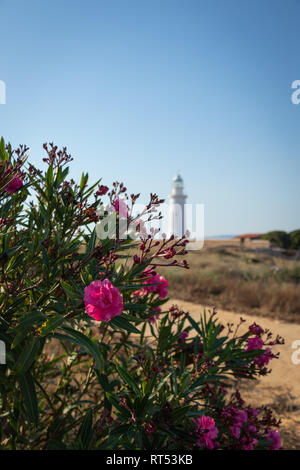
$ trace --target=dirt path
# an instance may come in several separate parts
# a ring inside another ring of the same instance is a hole
[[[271,362],[272,373],[253,383],[245,385],[241,385],[244,397],[254,406],[265,404],[271,406],[278,414],[282,419],[282,428],[281,432],[283,440],[284,447],[291,449],[300,449],[300,331],[300,325],[293,324],[270,319],[259,316],[242,315],[232,312],[218,309],[218,316],[223,323],[238,323],[241,315],[247,321],[243,327],[246,328],[254,321],[259,324],[264,328],[269,328],[276,337],[277,333],[285,339],[285,344],[277,347],[271,347],[275,352],[280,351],[280,358]],[[208,310],[211,307],[195,304],[190,302],[173,299],[165,305],[168,307],[174,304],[189,312],[195,320],[198,320],[204,309]],[[293,343],[298,340],[299,342],[297,350],[292,347]],[[299,364],[294,364],[292,360],[293,353]]]
[[[241,315],[246,321],[244,328],[245,330],[254,321],[259,324],[264,328],[270,329],[274,335],[280,334],[285,340],[285,344],[277,347],[273,347],[274,351],[280,351],[280,359],[272,361],[272,373],[262,379],[264,384],[274,387],[279,387],[283,386],[287,387],[296,395],[300,396],[300,363],[296,365],[292,363],[292,355],[296,351],[291,347],[294,341],[299,340],[299,348],[298,361],[300,361],[300,325],[286,323],[258,316],[242,315],[233,312],[217,309],[218,316],[223,323],[238,323]],[[177,300],[172,300],[166,305],[169,306],[174,303],[178,304],[181,308],[188,311],[196,321],[200,316],[207,307],[189,302]]]

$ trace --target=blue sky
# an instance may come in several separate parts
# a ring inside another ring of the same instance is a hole
[[[7,86],[6,105],[0,105],[0,133],[15,146],[24,142],[31,147],[31,157],[37,164],[43,157],[42,143],[53,140],[59,146],[66,145],[74,158],[72,176],[78,178],[82,171],[88,171],[92,180],[102,176],[105,184],[110,185],[115,179],[124,181],[130,192],[142,192],[144,201],[151,190],[166,198],[170,190],[172,177],[179,169],[184,179],[189,203],[205,203],[205,232],[207,236],[230,233],[262,232],[274,229],[292,230],[300,227],[300,106],[291,103],[292,82],[300,78],[299,54],[300,32],[299,26],[300,4],[299,0],[86,0],[0,0],[0,46],[1,50],[0,77]]]

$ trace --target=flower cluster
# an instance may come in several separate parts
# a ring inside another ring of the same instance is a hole
[[[256,436],[257,428],[251,421],[251,418],[256,418],[258,414],[259,410],[257,409],[250,409],[250,407],[247,411],[231,406],[227,406],[221,413],[222,418],[229,424],[229,428],[231,436],[239,441],[241,445],[244,450],[253,450],[256,445],[257,445],[258,441],[254,436]],[[241,435],[243,429],[243,435]]]
[[[112,285],[108,278],[102,281],[98,280],[92,282],[89,286],[85,287],[84,298],[86,313],[96,320],[108,322],[113,318],[121,314],[123,310],[123,299],[118,289]]]
[[[22,188],[24,175],[21,171],[21,167],[23,163],[20,156],[13,166],[12,162],[4,161],[0,161],[0,190],[4,190],[8,193],[12,195],[20,189]]]
[[[108,187],[104,185],[100,185],[96,193],[96,195],[100,195],[98,196],[104,195],[108,192],[109,188]]]
[[[161,307],[157,306],[152,309],[150,313],[154,313],[153,314],[150,318],[151,319],[149,319],[152,325],[154,325],[156,320],[159,319],[160,314],[161,310]]]
[[[113,204],[112,208],[113,210],[114,211],[118,213],[120,218],[126,218],[128,215],[128,207],[126,203],[123,198],[118,197]]]
[[[6,226],[10,225],[14,223],[14,218],[12,217],[8,217],[10,218],[0,218],[0,228]]]
[[[154,293],[158,294],[159,298],[162,299],[166,298],[168,294],[167,289],[168,285],[168,281],[162,276],[161,276],[155,272],[151,269],[147,268],[144,272],[145,276],[151,276],[143,282],[145,286],[143,289],[143,293],[144,295],[148,293]],[[157,284],[158,285],[153,285],[153,284]]]
[[[263,349],[266,344],[262,337],[265,332],[262,327],[254,322],[253,324],[249,326],[249,333],[256,335],[248,337],[247,342],[246,351],[261,350],[262,352],[257,355],[254,359],[254,364],[260,368],[261,375],[267,374],[267,369],[266,367],[269,363],[271,359],[278,357],[277,355],[273,354],[270,347]],[[282,344],[282,340],[278,337],[275,342],[271,342],[267,344]],[[267,337],[271,337],[268,334]]]
[[[192,420],[196,426],[196,430],[194,430],[194,434],[197,439],[197,446],[212,450],[220,444],[216,440],[219,431],[215,425],[214,419],[208,416],[204,415],[197,419],[192,418]]]
[[[152,421],[148,422],[150,423],[144,425],[144,428],[146,432],[150,435],[152,435],[154,433],[155,429],[155,423]]]
[[[221,413],[222,422],[228,427],[231,438],[231,445],[228,440],[225,444],[226,446],[230,445],[233,449],[254,450],[258,445],[260,440],[265,440],[270,442],[269,448],[276,450],[281,447],[280,438],[278,430],[271,430],[271,426],[279,427],[279,422],[272,417],[272,411],[267,408],[253,408],[250,406],[246,406],[239,393],[237,392],[232,396],[228,405],[224,407]]]
[[[58,147],[51,142],[49,145],[46,143],[43,144],[43,148],[47,153],[47,157],[43,158],[43,161],[54,168],[62,167],[63,166],[68,163],[72,161],[73,159],[70,154],[67,153],[67,147],[63,147],[62,149],[58,149]]]
[[[178,305],[172,305],[169,309],[170,315],[172,319],[172,320],[176,320],[181,318],[182,317],[187,315],[185,311],[179,308]]]
[[[186,260],[179,261],[174,257],[186,255],[186,246],[189,242],[185,235],[179,239],[175,239],[173,234],[168,240],[164,235],[162,241],[155,240],[156,231],[152,229],[151,233],[148,237],[144,234],[145,230],[142,223],[141,226],[141,238],[142,242],[139,247],[140,254],[135,256],[134,263],[149,263],[153,269],[159,266],[179,266],[188,269],[189,267]]]
[[[278,430],[274,430],[268,429],[267,439],[270,443],[271,444],[267,447],[271,450],[279,450],[281,447],[281,442],[279,432]]]
[[[167,289],[168,285],[168,281],[162,276],[161,276],[152,269],[148,267],[144,271],[142,277],[147,279],[143,282],[144,288],[134,291],[133,295],[139,297],[139,296],[143,297],[149,294],[157,294],[161,300],[167,297],[168,293]]]
[[[21,177],[19,176],[14,176],[12,180],[6,185],[5,189],[8,193],[13,194],[20,189],[23,185],[23,181]]]

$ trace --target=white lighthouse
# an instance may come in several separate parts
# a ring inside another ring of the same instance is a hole
[[[171,193],[168,197],[170,202],[169,215],[169,236],[173,235],[177,238],[182,237],[185,231],[184,211],[184,207],[185,201],[187,197],[184,193],[183,179],[178,173],[173,179],[173,184]]]

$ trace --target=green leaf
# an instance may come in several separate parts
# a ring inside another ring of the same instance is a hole
[[[43,262],[45,266],[48,273],[50,272],[50,268],[48,255],[44,247],[42,245],[41,249],[42,247],[42,254]]]
[[[70,297],[70,299],[77,300],[79,296],[79,295],[75,289],[70,285],[64,281],[61,281],[61,284],[63,289],[68,297]]]
[[[33,337],[26,345],[24,349],[19,356],[16,362],[14,369],[16,374],[19,375],[23,375],[27,372],[31,365],[34,361],[40,349],[41,342],[39,338],[35,337]]]
[[[117,287],[121,290],[139,289],[145,287],[145,284],[141,283],[136,283],[138,284],[126,285],[120,285]],[[147,284],[147,288],[149,287],[156,286],[160,285],[160,283],[151,283]],[[127,259],[127,256],[126,257]]]
[[[130,412],[119,403],[119,399],[116,396],[109,392],[105,392],[105,395],[109,403],[110,403],[123,414],[127,416],[128,417],[130,417]]]
[[[159,391],[166,382],[167,384],[167,382],[170,378],[172,374],[172,372],[171,372],[165,376],[158,385],[157,388],[156,392],[157,391]]]
[[[39,324],[44,322],[47,318],[46,315],[41,312],[36,311],[29,314],[25,315],[23,319],[20,322],[12,331],[22,330],[27,327],[32,327],[37,323]]]
[[[11,349],[13,349],[15,348],[23,341],[27,334],[28,330],[26,329],[20,329],[15,336],[11,345]]]
[[[17,381],[18,380],[22,396],[27,413],[28,420],[32,422],[37,426],[38,420],[38,404],[37,399],[36,392],[33,379],[29,371],[23,375],[18,377]]]
[[[187,316],[188,320],[192,326],[197,332],[197,333],[201,335],[201,332],[199,327],[196,321],[189,315]]]
[[[130,430],[131,426],[130,424],[121,424],[121,425],[116,427],[112,430],[110,434],[113,436],[120,435],[126,435],[126,433]]]
[[[100,384],[105,392],[109,392],[111,388],[108,381],[107,375],[100,373],[97,370],[97,376],[99,384]]]
[[[70,335],[64,338],[82,347],[88,351],[94,358],[96,362],[97,367],[99,371],[103,370],[104,366],[104,360],[102,355],[99,349],[95,343],[89,338],[83,334],[78,331],[73,329],[66,326],[61,329]],[[64,335],[59,335],[60,336],[66,336]],[[57,337],[57,333],[55,336]]]
[[[77,438],[82,444],[84,449],[89,449],[90,446],[92,442],[94,434],[93,425],[93,414],[91,409],[89,409],[84,418],[78,432]]]
[[[93,249],[94,249],[96,241],[97,236],[96,231],[96,229],[94,229],[90,236],[88,245],[87,246],[86,251],[86,255],[90,254]]]
[[[62,170],[61,168],[61,172],[57,178],[56,181],[57,186],[59,185],[65,180],[69,173],[69,167],[66,167],[66,168]]]
[[[47,444],[47,450],[66,450],[66,445],[60,441],[56,440],[49,440]]]
[[[6,151],[5,146],[5,142],[3,137],[1,137],[0,144],[0,157],[2,161],[9,160],[9,158]]]
[[[48,191],[50,192],[53,188],[52,189],[53,183],[53,167],[54,166],[50,165],[47,171],[46,176],[46,186]]]
[[[186,414],[191,408],[189,405],[185,405],[187,406],[182,406],[175,408],[172,412],[172,417],[178,420],[182,420]]]
[[[138,334],[142,334],[141,333],[135,326],[130,323],[124,317],[121,317],[119,316],[114,318],[108,323],[112,326],[123,329],[130,332]]]
[[[62,324],[65,320],[65,319],[62,315],[58,314],[49,319],[46,324],[42,329],[41,331],[41,335],[44,337],[48,335],[54,331],[57,328],[62,325]]]
[[[141,393],[135,381],[131,377],[123,368],[118,365],[116,365],[116,368],[121,378],[134,390],[137,395],[141,396]]]
[[[148,409],[152,406],[152,402],[148,394],[144,396],[142,397],[144,398],[137,397],[134,403],[134,413],[137,417],[141,418],[145,417],[145,415]]]
[[[82,173],[80,184],[80,192],[82,192],[87,183],[88,179],[88,174],[86,174]]]
[[[82,194],[83,199],[86,200],[89,198],[94,191],[94,190],[99,184],[101,180],[101,177],[96,183],[85,190]],[[88,179],[88,172],[86,175]]]

